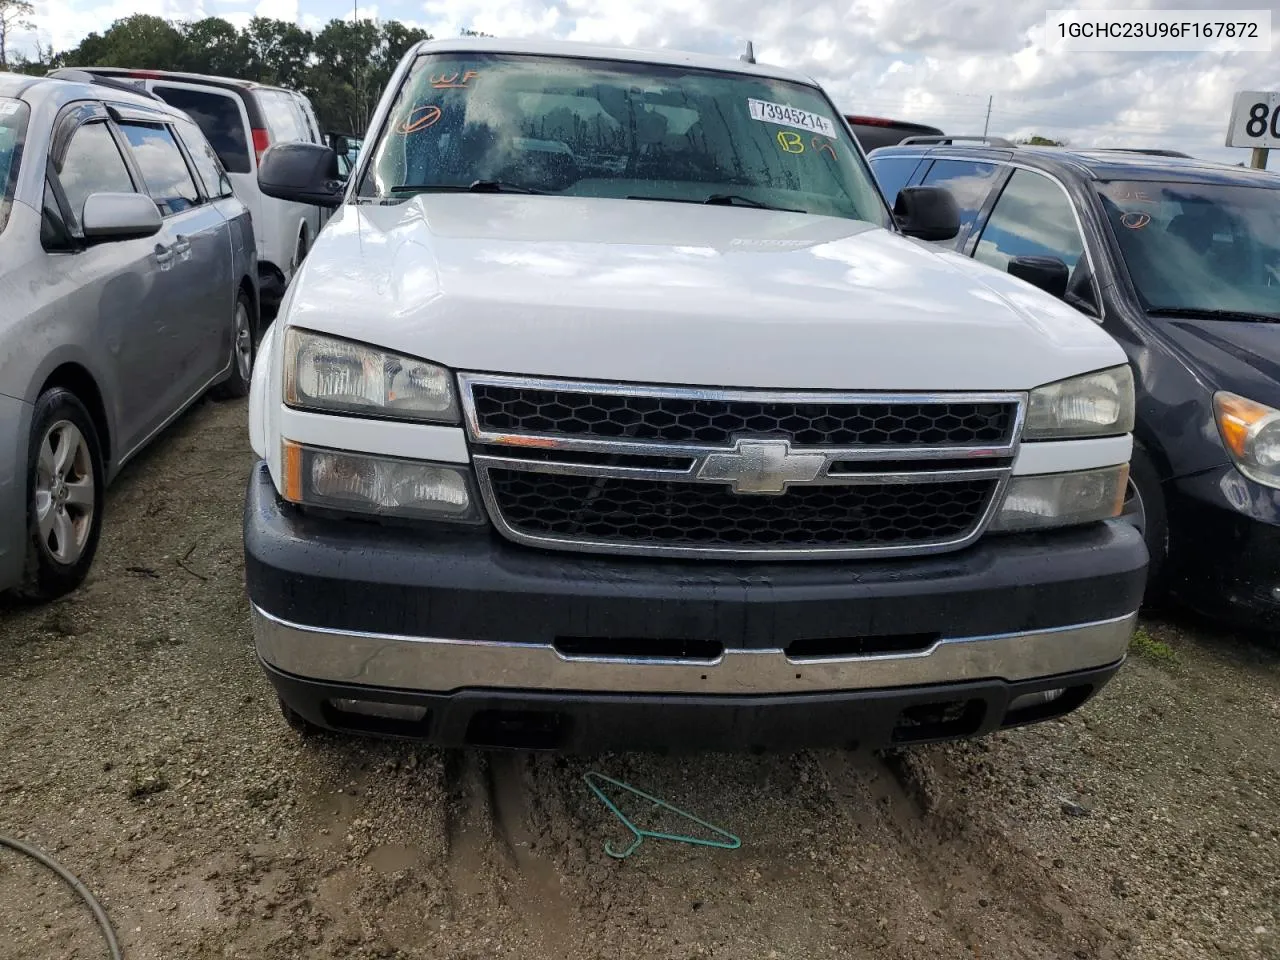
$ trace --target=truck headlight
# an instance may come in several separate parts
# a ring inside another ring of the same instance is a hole
[[[1032,390],[1023,435],[1025,440],[1046,440],[1123,435],[1133,430],[1135,401],[1132,372],[1127,365],[1112,368],[1046,385]]]
[[[446,423],[459,423],[458,408],[451,374],[444,368],[425,361],[338,338],[290,327],[287,331],[284,350],[285,400],[288,405],[302,409],[369,417],[382,417]]]
[[[1128,464],[1100,469],[1059,474],[1015,476],[1008,486],[1001,508],[988,529],[993,532],[1025,531],[1089,523],[1118,516],[1123,508],[1129,470]]]
[[[1212,397],[1218,429],[1225,445],[1240,472],[1250,479],[1269,487],[1280,488],[1280,410],[1228,392],[1218,392]]]
[[[312,447],[285,440],[283,444],[284,499],[302,505],[395,518],[476,522],[481,520],[469,470],[462,466],[414,461]]]

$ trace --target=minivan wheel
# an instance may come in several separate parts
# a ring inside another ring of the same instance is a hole
[[[215,396],[220,399],[233,399],[245,397],[249,393],[256,350],[255,328],[252,304],[247,294],[241,291],[237,298],[233,320],[232,370],[228,379],[215,388]]]
[[[100,536],[103,512],[104,471],[99,439],[91,417],[82,402],[68,390],[53,387],[38,398],[33,414],[28,453],[27,486],[28,545],[23,579],[16,592],[27,599],[50,601],[77,588],[84,580],[92,564]]]

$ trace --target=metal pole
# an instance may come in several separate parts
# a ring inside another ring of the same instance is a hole
[[[988,133],[990,116],[992,107],[993,95],[988,98],[988,105],[986,113],[986,118],[984,122],[983,135],[983,139],[985,140]]]
[[[1269,148],[1252,148],[1251,155],[1250,166],[1257,169],[1261,169],[1265,170],[1267,166],[1269,152]]]

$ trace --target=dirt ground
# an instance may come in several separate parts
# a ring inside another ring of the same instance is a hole
[[[517,755],[449,755],[413,745],[328,737],[303,743],[283,722],[254,658],[243,587],[240,515],[249,465],[244,403],[204,404],[179,421],[111,490],[104,541],[89,585],[64,602],[41,609],[0,607],[0,832],[37,844],[85,880],[112,916],[128,960],[187,958],[610,958],[784,960],[818,958],[1280,958],[1280,643],[1249,640],[1189,623],[1148,623],[1138,650],[1105,693],[1069,719],[972,742],[884,757],[805,752],[790,756],[668,759],[619,755],[584,761]],[[0,958],[98,958],[106,955],[87,910],[49,874],[0,847]],[[742,837],[740,850],[724,850],[649,840],[625,862],[610,859],[602,845],[629,838],[582,780],[590,769],[627,781]]]

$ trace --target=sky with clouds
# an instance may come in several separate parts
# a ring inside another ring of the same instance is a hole
[[[1280,89],[1280,57],[1270,53],[1073,53],[1046,50],[1046,10],[1068,5],[1020,0],[787,0],[769,4],[746,0],[463,0],[362,0],[358,15],[401,20],[448,37],[467,27],[506,37],[533,36],[691,50],[737,56],[751,39],[758,60],[795,66],[818,78],[846,111],[927,122],[952,133],[981,133],[991,97],[990,133],[1007,136],[1046,135],[1082,146],[1158,146],[1182,149],[1201,157],[1237,162],[1248,153],[1223,146],[1234,91]],[[313,29],[336,17],[351,18],[354,6],[341,0],[35,0],[38,37],[58,50],[74,46],[87,32],[104,30],[114,20],[140,11],[178,20],[217,15],[243,26],[253,14],[291,20]],[[1180,0],[1093,2],[1078,6],[1101,9],[1271,9],[1274,28],[1280,28],[1280,1]],[[30,35],[17,37],[19,51],[32,48]],[[1272,157],[1271,169],[1280,169],[1280,157]]]

